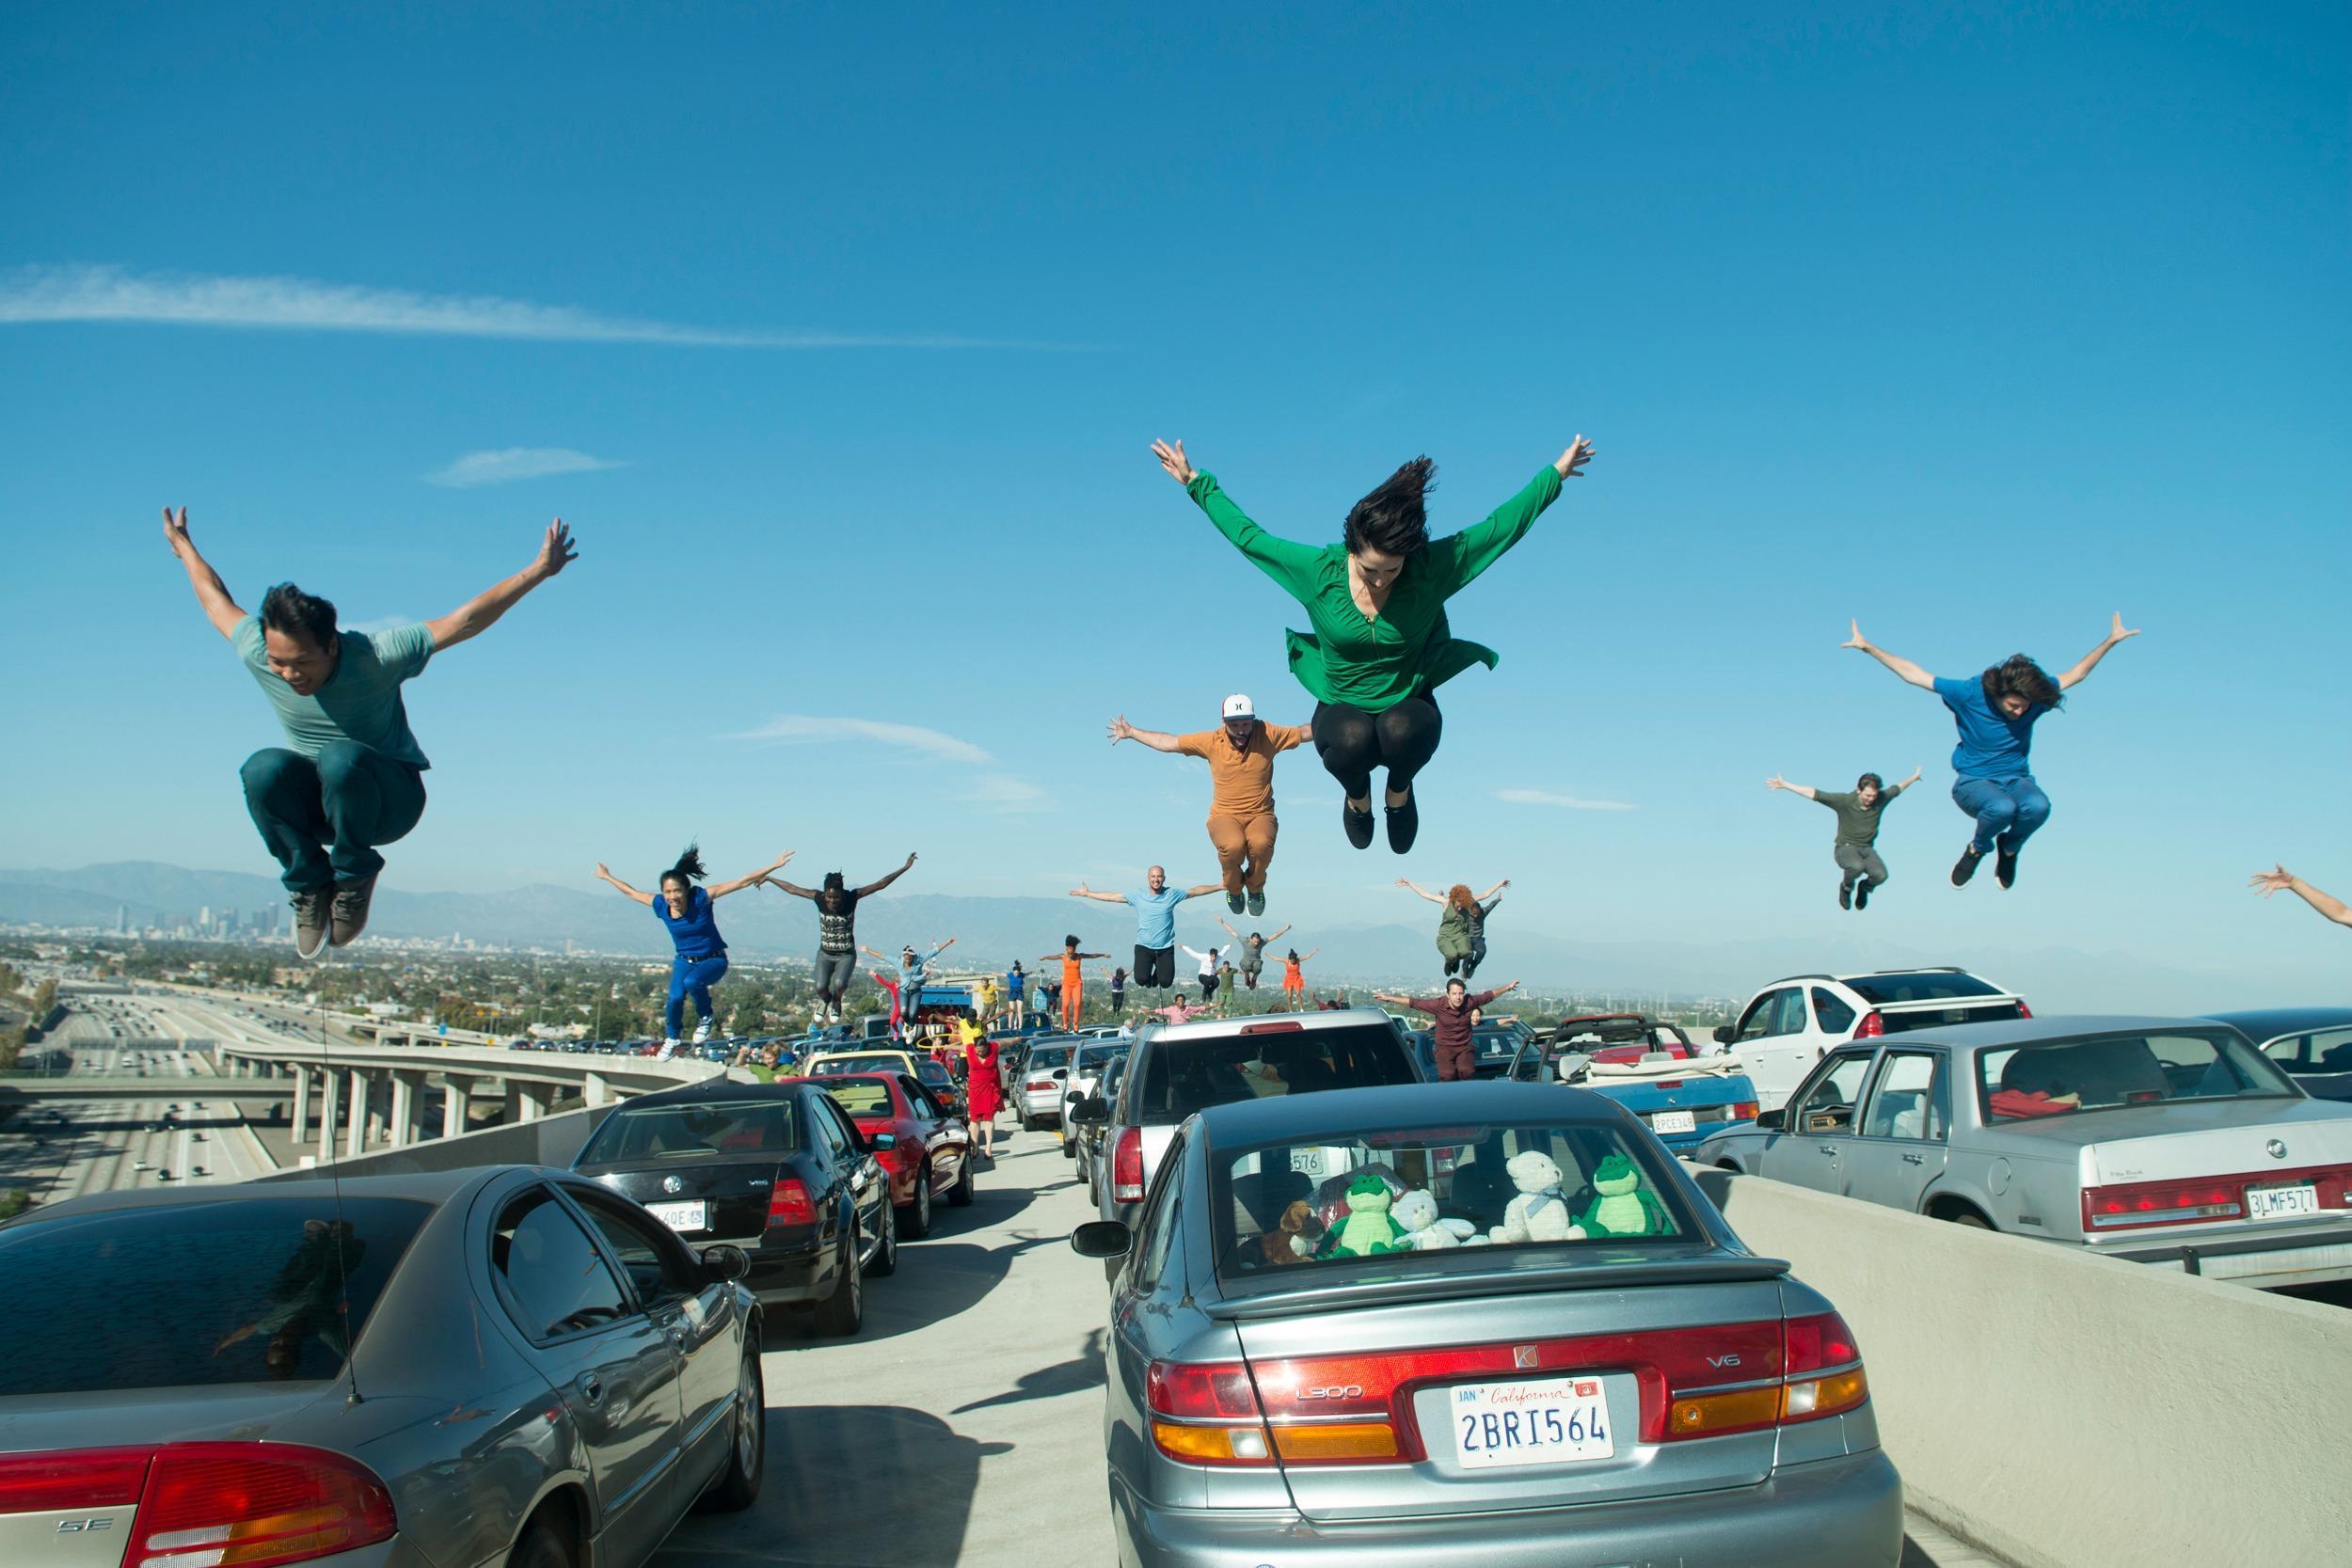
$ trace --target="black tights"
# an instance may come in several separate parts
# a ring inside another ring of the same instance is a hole
[[[1375,716],[1348,705],[1317,703],[1311,722],[1312,739],[1326,768],[1338,780],[1349,800],[1368,799],[1372,791],[1371,773],[1375,767],[1387,768],[1387,787],[1402,792],[1438,749],[1443,721],[1433,697],[1423,695],[1406,698]]]

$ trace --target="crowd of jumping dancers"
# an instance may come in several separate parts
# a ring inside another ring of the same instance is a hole
[[[1354,849],[1369,849],[1378,830],[1397,855],[1413,848],[1422,823],[1418,780],[1438,753],[1444,725],[1437,689],[1473,666],[1497,667],[1497,652],[1452,634],[1448,604],[1519,544],[1595,453],[1581,435],[1484,520],[1448,537],[1429,537],[1425,503],[1435,467],[1425,456],[1406,464],[1347,511],[1337,543],[1309,546],[1267,532],[1187,458],[1183,442],[1153,442],[1152,454],[1230,544],[1299,604],[1311,629],[1286,632],[1287,664],[1314,705],[1304,724],[1267,721],[1246,693],[1224,697],[1216,726],[1182,733],[1140,729],[1115,716],[1107,737],[1207,764],[1211,786],[1206,830],[1219,879],[1178,888],[1158,864],[1126,893],[1074,887],[1072,896],[1131,907],[1137,920],[1131,959],[1101,974],[1086,967],[1111,958],[1068,937],[1057,950],[984,978],[969,1027],[1077,1026],[1098,987],[1116,1020],[1143,1015],[1182,1022],[1259,990],[1276,962],[1283,1007],[1315,1006],[1303,971],[1322,949],[1281,945],[1289,922],[1267,934],[1218,921],[1230,941],[1200,949],[1176,942],[1176,911],[1189,899],[1221,895],[1229,917],[1262,918],[1279,834],[1272,777],[1280,753],[1309,745],[1343,791],[1342,833]],[[244,803],[289,893],[297,955],[310,959],[362,934],[388,846],[415,830],[425,810],[427,759],[410,727],[402,689],[439,654],[482,633],[579,557],[569,529],[556,519],[529,564],[439,618],[374,633],[342,628],[333,603],[281,581],[246,611],[194,545],[184,508],[164,511],[165,536],[203,610],[274,709],[285,744],[258,751],[242,767]],[[811,901],[817,913],[816,990],[819,1022],[834,1024],[865,956],[899,1037],[923,1024],[925,983],[955,938],[885,954],[854,940],[857,907],[912,870],[916,857],[854,889],[837,870],[812,890],[778,877],[791,853],[735,879],[709,883],[698,849],[691,847],[644,892],[597,865],[596,875],[654,913],[675,946],[664,1023],[668,1042],[708,1037],[728,951],[715,917],[718,900],[756,886]],[[2019,653],[1969,676],[1941,677],[1865,640],[1856,622],[1844,644],[1942,701],[1956,728],[1951,800],[1973,826],[1948,879],[1965,887],[1989,855],[2000,889],[2017,885],[2023,849],[2053,814],[2028,758],[2036,726],[2122,642],[2140,634],[2117,616],[2098,645],[2057,677]],[[1506,879],[1475,895],[1465,882],[1438,893],[1402,878],[1399,886],[1438,906],[1439,993],[1379,998],[1434,1013],[1451,1063],[1470,1013],[1518,984],[1471,993]],[[1922,777],[1918,769],[1893,786],[1870,770],[1845,792],[1766,780],[1832,810],[1839,907],[1862,911],[1889,879],[1878,846],[1884,811]],[[2332,922],[2352,927],[2352,909],[2279,866],[2250,880],[2264,896],[2290,890]],[[1194,1001],[1178,976],[1178,952],[1190,960]]]

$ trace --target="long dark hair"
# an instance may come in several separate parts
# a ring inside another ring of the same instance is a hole
[[[2062,706],[2064,700],[2063,689],[2028,656],[2018,652],[1997,665],[1985,669],[1980,678],[1981,689],[1988,704],[1997,706],[1998,699],[2005,695],[2020,696],[2034,705],[2055,708]]]
[[[1397,556],[1407,556],[1427,544],[1424,495],[1434,484],[1434,461],[1423,454],[1405,464],[1351,509],[1343,526],[1343,544],[1351,555],[1368,547]]]
[[[675,879],[691,890],[693,883],[707,878],[707,871],[696,844],[691,843],[672,866],[661,875],[660,883],[665,886]]]

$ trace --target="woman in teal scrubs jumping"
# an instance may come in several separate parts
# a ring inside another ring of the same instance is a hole
[[[1306,609],[1312,632],[1288,632],[1289,663],[1295,677],[1318,700],[1310,726],[1316,751],[1343,789],[1343,831],[1359,850],[1373,842],[1372,772],[1384,768],[1387,838],[1394,853],[1409,849],[1419,829],[1413,778],[1438,750],[1442,727],[1434,689],[1473,664],[1496,665],[1495,651],[1451,635],[1445,604],[1519,541],[1569,479],[1579,477],[1595,451],[1579,435],[1565,452],[1482,523],[1440,540],[1428,537],[1424,500],[1436,466],[1425,456],[1407,463],[1349,511],[1340,543],[1317,546],[1276,537],[1258,526],[1226,497],[1213,475],[1193,469],[1181,443],[1153,442],[1152,452],[1230,541]]]

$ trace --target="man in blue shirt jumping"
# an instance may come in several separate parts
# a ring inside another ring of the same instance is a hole
[[[1985,853],[1997,851],[1995,879],[2004,890],[2013,885],[2021,846],[2049,818],[2051,803],[2031,774],[2028,759],[2033,724],[2043,715],[2062,705],[2066,691],[2083,680],[2114,646],[2140,632],[2125,628],[2118,612],[2106,639],[2054,681],[2036,662],[2021,652],[1968,679],[1937,678],[1914,662],[1879,648],[1864,639],[1855,621],[1844,647],[1867,653],[1909,684],[1934,691],[1953,715],[1960,740],[1951,759],[1956,775],[1952,794],[1956,804],[1977,821],[1976,832],[1950,874],[1954,887],[1966,885]]]
[[[248,814],[281,869],[294,909],[297,956],[307,958],[354,940],[364,928],[383,858],[376,850],[413,830],[426,804],[421,774],[429,766],[409,727],[400,689],[436,654],[483,632],[525,594],[576,558],[569,531],[559,518],[548,526],[534,562],[449,614],[420,625],[346,637],[338,629],[334,604],[286,582],[268,590],[257,616],[241,608],[191,541],[183,508],[163,510],[166,538],[215,628],[231,643],[276,712],[288,745],[256,752],[241,768]]]

